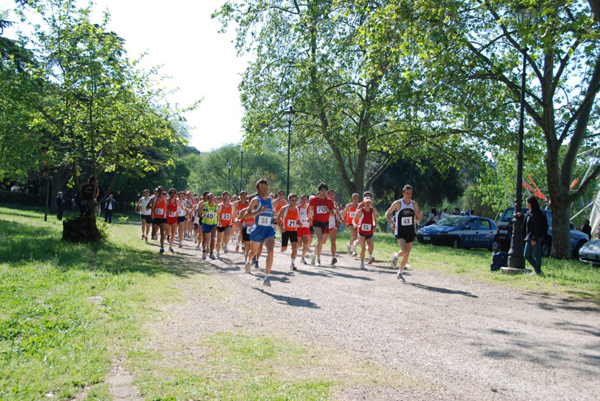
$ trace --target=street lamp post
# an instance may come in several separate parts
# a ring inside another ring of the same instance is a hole
[[[227,164],[228,172],[228,190],[230,193],[231,189],[231,170],[232,166],[230,162],[228,160]]]
[[[243,187],[243,158],[244,150],[242,146],[240,146],[241,155],[240,170],[240,192],[242,191]]]
[[[524,219],[522,215],[518,216],[517,213],[522,212],[522,180],[523,161],[524,123],[525,93],[526,87],[526,79],[527,47],[523,47],[523,54],[522,79],[521,86],[520,109],[520,115],[518,133],[518,142],[517,174],[515,207],[513,219],[513,226],[511,242],[511,246],[508,255],[507,268],[502,269],[504,273],[522,273],[528,271],[525,268],[525,260],[523,254],[523,236],[522,232]],[[533,9],[526,7],[521,7],[517,9],[517,16],[520,24],[524,23],[529,25]]]
[[[291,105],[288,110],[285,111],[287,117],[288,125],[288,146],[287,169],[287,177],[286,196],[289,195],[290,191],[290,160],[291,138],[291,128],[295,112],[292,107]]]

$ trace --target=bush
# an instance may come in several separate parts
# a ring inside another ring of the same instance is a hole
[[[76,217],[65,219],[63,223],[63,234],[62,239],[63,241],[78,242],[96,242],[101,240],[106,237],[106,223],[100,222],[98,227],[97,221],[95,216],[80,215]]]

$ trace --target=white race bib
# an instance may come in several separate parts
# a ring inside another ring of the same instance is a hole
[[[257,225],[264,226],[270,226],[271,224],[271,218],[267,216],[258,216],[257,223]]]
[[[214,213],[207,213],[205,217],[206,220],[213,220],[215,216]]]
[[[401,220],[401,225],[404,226],[411,226],[413,225],[413,221],[412,217],[402,217]]]
[[[291,228],[292,227],[296,227],[296,220],[288,220],[287,222],[287,226]]]
[[[222,216],[222,220],[231,220],[231,215],[228,213],[223,213]]]
[[[327,208],[326,206],[317,206],[316,211],[317,214],[324,214],[328,213]]]
[[[164,210],[161,208],[156,208],[155,211],[155,215],[162,215],[164,214]]]
[[[370,224],[362,224],[361,227],[361,231],[365,231],[366,232],[371,231],[371,229],[372,225]]]
[[[350,218],[354,218],[356,215],[356,211],[352,211],[354,212],[349,212],[349,214]]]
[[[168,213],[169,217],[175,217],[177,216],[177,212],[175,211],[169,211]]]

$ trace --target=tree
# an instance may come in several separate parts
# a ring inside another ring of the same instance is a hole
[[[456,119],[447,122],[450,128],[463,128],[466,134],[488,146],[515,146],[515,125],[518,103],[521,96],[520,84],[521,60],[527,54],[527,83],[524,97],[527,116],[526,140],[544,144],[545,175],[553,211],[553,257],[570,258],[569,231],[569,208],[599,176],[600,165],[596,166],[575,191],[569,191],[574,169],[581,149],[598,144],[594,133],[598,130],[597,94],[600,89],[600,68],[599,23],[593,19],[590,4],[597,11],[597,1],[498,1],[454,0],[438,1],[422,0],[412,2],[393,0],[378,12],[379,25],[365,32],[374,48],[394,52],[394,60],[406,57],[416,58],[423,83],[435,90],[439,103]],[[539,9],[531,26],[516,22],[516,9],[522,6]]]
[[[362,39],[360,32],[372,18],[373,10],[383,7],[384,1],[367,1],[363,2],[311,0],[305,2],[269,0],[252,0],[243,2],[228,2],[214,15],[220,17],[225,30],[229,22],[237,23],[237,45],[239,52],[251,52],[255,57],[245,72],[240,88],[246,113],[244,120],[245,146],[260,148],[263,142],[276,137],[281,144],[287,144],[287,132],[282,112],[291,104],[296,111],[293,147],[298,151],[313,143],[325,142],[335,163],[336,172],[347,193],[360,192],[371,185],[392,161],[400,157],[456,158],[461,154],[462,142],[451,139],[455,132],[435,132],[427,122],[427,117],[433,114],[433,109],[424,112],[423,93],[412,90],[413,80],[403,72],[414,63],[411,59],[399,64],[391,64],[387,52],[369,52],[370,43]],[[378,158],[378,170],[367,170],[368,159]],[[390,85],[389,77],[395,77],[394,85]]]

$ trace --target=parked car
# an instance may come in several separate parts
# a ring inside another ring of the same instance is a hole
[[[471,248],[473,247],[491,249],[494,238],[497,231],[497,227],[493,220],[484,217],[472,216],[450,216],[443,219],[436,224],[431,225],[421,228],[417,234],[417,239],[419,243],[430,243],[438,245],[450,245],[456,248]]]
[[[509,250],[512,236],[512,221],[514,213],[514,207],[508,207],[503,213],[498,223],[498,229],[493,247],[494,252],[500,250],[506,252]],[[570,229],[570,235],[571,249],[574,257],[578,257],[579,250],[583,245],[589,241],[588,235],[578,230]],[[549,227],[547,235],[542,244],[542,255],[547,258],[550,254],[552,243],[552,214],[551,210],[542,209],[547,218]],[[528,208],[522,208],[522,213],[525,214],[528,212]]]
[[[591,263],[596,265],[600,265],[600,240],[592,240],[584,244],[579,250],[579,259],[584,262]]]

